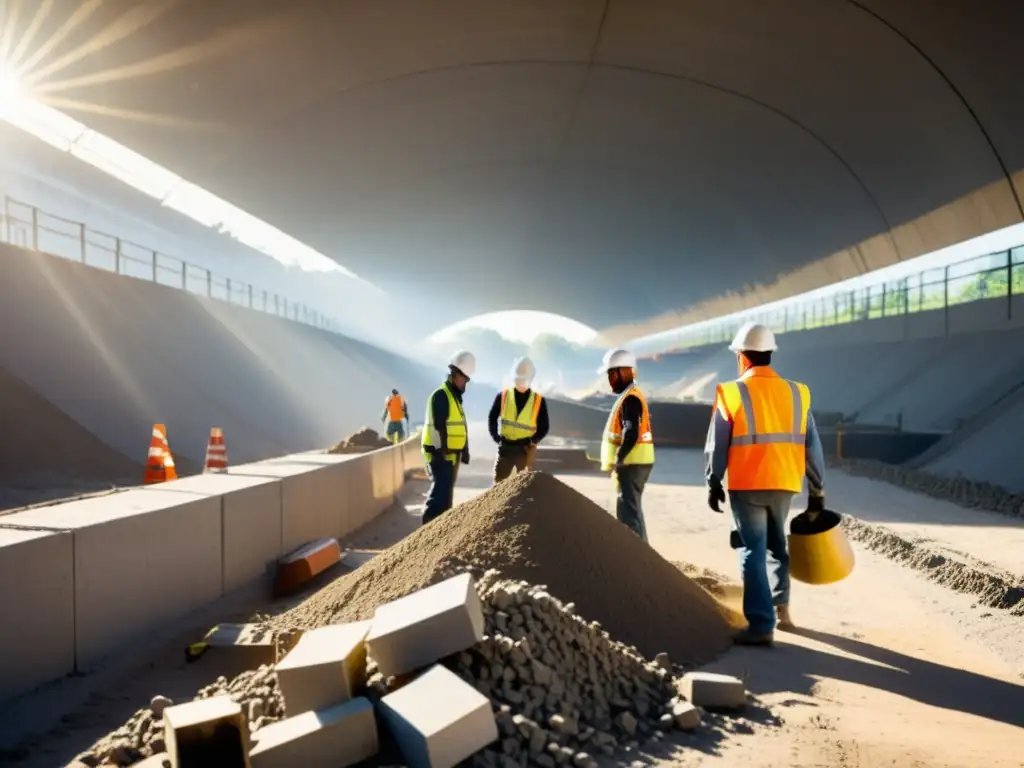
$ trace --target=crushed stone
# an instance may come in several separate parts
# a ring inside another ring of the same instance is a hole
[[[330,454],[361,453],[391,445],[391,443],[374,430],[368,427],[364,427],[335,444],[326,451]]]

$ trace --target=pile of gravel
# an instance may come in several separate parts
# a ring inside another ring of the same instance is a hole
[[[331,454],[360,453],[391,445],[391,443],[374,430],[368,427],[364,427],[329,448],[327,452]]]
[[[999,486],[987,482],[977,481],[961,476],[951,477],[866,459],[845,459],[838,465],[850,474],[879,480],[942,500],[949,501],[966,507],[991,511],[1015,517],[1024,516],[1024,494],[1014,494]]]

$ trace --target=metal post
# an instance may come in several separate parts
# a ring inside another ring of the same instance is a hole
[[[87,246],[86,227],[85,223],[80,223],[79,226],[80,250],[81,258],[81,263],[86,264],[87,262]]]
[[[181,269],[182,285],[182,289],[188,291],[187,280],[187,269],[188,265],[187,262],[182,261]]]
[[[207,293],[208,297],[212,298],[212,273],[210,269],[206,269],[206,273]]]
[[[152,279],[154,282],[158,282],[158,256],[157,251],[153,250],[152,253]]]
[[[948,336],[949,332],[949,266],[947,265],[944,270],[944,277],[943,281],[944,293],[944,301],[943,305],[944,311],[944,335]]]
[[[904,278],[903,295],[903,314],[908,316],[909,312],[909,278]]]
[[[253,308],[253,287],[250,283],[248,286],[248,305],[250,309]]]
[[[226,299],[229,303],[233,303],[232,288],[231,279],[226,277]]]
[[[841,419],[836,423],[836,454],[838,460],[842,461],[843,457],[843,423]]]
[[[115,237],[115,274],[121,274],[122,247],[122,242],[120,237]]]
[[[32,248],[35,252],[39,250],[39,244],[38,209],[33,206],[32,209]]]
[[[280,306],[279,297],[276,293],[274,296],[274,313],[276,316],[280,314]]]
[[[1007,319],[1012,319],[1013,291],[1013,274],[1012,249],[1007,249],[1007,264],[1006,268],[1007,278]]]
[[[887,283],[882,283],[882,316],[885,317],[887,308]]]

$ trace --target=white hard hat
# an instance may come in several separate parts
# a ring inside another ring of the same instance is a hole
[[[623,349],[613,349],[605,353],[601,366],[598,370],[598,373],[606,373],[611,370],[618,368],[636,368],[637,364],[635,356],[627,350]]]
[[[470,378],[475,374],[476,362],[475,357],[471,352],[464,350],[459,350],[453,354],[449,361],[449,366],[456,368],[466,376]]]
[[[515,360],[513,364],[512,375],[517,382],[531,382],[535,374],[535,365],[529,357],[520,357]]]
[[[777,347],[774,333],[767,327],[759,323],[748,322],[741,326],[728,349],[734,352],[750,351],[755,352],[768,352],[775,351]]]

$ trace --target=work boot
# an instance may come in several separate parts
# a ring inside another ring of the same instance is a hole
[[[782,631],[794,631],[796,628],[791,618],[788,605],[780,605],[776,607],[777,619],[777,628]]]
[[[734,637],[734,643],[738,645],[751,646],[772,646],[774,641],[773,632],[763,633],[756,633],[747,628],[737,633]]]

